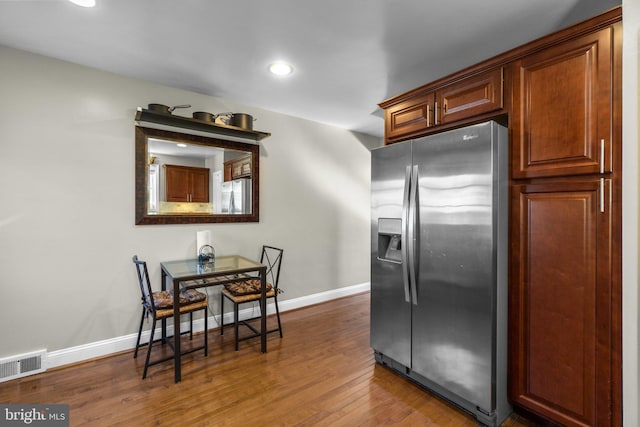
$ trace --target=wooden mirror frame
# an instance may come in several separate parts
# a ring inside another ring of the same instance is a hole
[[[221,139],[158,129],[140,126],[136,126],[135,131],[135,225],[167,224],[223,223],[259,222],[259,145],[255,144]],[[250,152],[252,156],[252,207],[251,214],[149,214],[147,208],[147,202],[148,154],[148,138],[154,138],[197,145],[202,145],[233,150]]]

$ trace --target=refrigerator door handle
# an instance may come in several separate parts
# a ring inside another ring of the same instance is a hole
[[[417,225],[417,216],[418,183],[419,177],[418,165],[414,165],[412,168],[411,183],[411,189],[409,199],[408,242],[408,259],[409,281],[411,288],[411,301],[413,305],[417,305],[418,301],[417,290],[416,259]]]
[[[405,297],[406,302],[411,302],[410,298],[409,275],[408,268],[409,260],[407,242],[409,241],[410,237],[408,233],[409,209],[409,199],[411,184],[411,166],[406,166],[404,188],[402,209],[401,230],[401,252],[402,272]]]

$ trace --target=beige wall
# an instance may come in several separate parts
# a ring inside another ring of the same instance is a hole
[[[369,202],[370,156],[367,146],[380,145],[379,139],[312,122],[164,86],[107,73],[0,46],[0,145],[0,315],[3,323],[0,358],[43,348],[53,351],[136,333],[140,314],[139,291],[131,258],[134,253],[147,260],[154,285],[159,286],[161,261],[194,256],[196,231],[210,229],[217,254],[237,253],[257,259],[260,245],[266,243],[285,248],[281,284],[285,290],[282,301],[369,282]],[[134,226],[134,115],[136,107],[154,102],[171,105],[191,103],[194,111],[232,111],[249,113],[256,117],[255,128],[273,134],[261,142],[261,222],[256,224]]]

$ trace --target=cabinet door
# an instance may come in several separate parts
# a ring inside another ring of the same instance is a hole
[[[585,174],[611,171],[612,106],[612,27],[575,39],[526,57],[516,63],[514,69],[513,136],[513,178],[522,178]]]
[[[189,201],[190,187],[190,176],[188,168],[184,167],[169,165],[165,165],[164,167],[166,175],[165,176],[165,181],[166,201],[171,202],[185,202]]]
[[[171,202],[200,202],[207,203],[209,200],[209,168],[199,168],[175,165],[165,165],[165,179],[166,201]]]
[[[242,163],[240,162],[234,162],[232,168],[232,177],[235,179],[240,177],[241,175],[242,177]]]
[[[244,176],[251,176],[251,158],[245,158],[247,159],[243,160],[241,168],[241,174]]]
[[[209,203],[209,169],[204,168],[202,169],[198,168],[191,171],[191,202]]]
[[[233,171],[232,164],[230,163],[225,162],[224,165],[224,180],[225,182],[230,181],[233,179]]]
[[[567,182],[515,185],[512,190],[512,273],[509,300],[509,392],[512,402],[564,426],[611,425],[612,333],[612,301],[611,184],[610,179],[586,178]]]
[[[437,104],[436,115],[438,118],[437,124],[444,124],[501,109],[503,106],[503,95],[502,91],[503,73],[502,67],[467,79],[457,82],[436,91],[436,100]]]
[[[425,130],[433,125],[433,112],[434,94],[430,93],[419,97],[414,98],[391,107],[385,110],[385,139],[390,140],[397,139],[403,136],[413,134]]]

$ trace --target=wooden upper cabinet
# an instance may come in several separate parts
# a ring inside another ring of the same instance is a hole
[[[229,160],[224,162],[224,182],[239,178],[244,178],[251,177],[252,173],[252,155],[248,155]]]
[[[502,109],[503,105],[503,68],[498,68],[454,83],[436,91],[436,107],[435,112],[438,119],[438,124],[446,124],[470,117]]]
[[[394,142],[413,137],[422,136],[433,131],[442,130],[439,126],[446,125],[503,109],[503,68],[499,67],[453,81],[444,81],[432,86],[421,88],[405,96],[401,96],[396,100],[391,100],[380,104],[385,110],[385,142]]]
[[[165,173],[165,181],[166,201],[171,202],[192,202],[209,203],[209,169],[174,165],[164,165]]]
[[[612,81],[613,65],[612,38],[613,26],[582,37],[574,39],[525,57],[515,63],[513,81],[513,151],[512,167],[513,178],[526,178],[610,172],[612,167],[611,155],[612,149]]]
[[[434,93],[429,93],[404,101],[385,110],[385,136],[386,140],[396,139],[406,135],[418,133],[425,131],[433,125],[433,113],[435,98]]]

